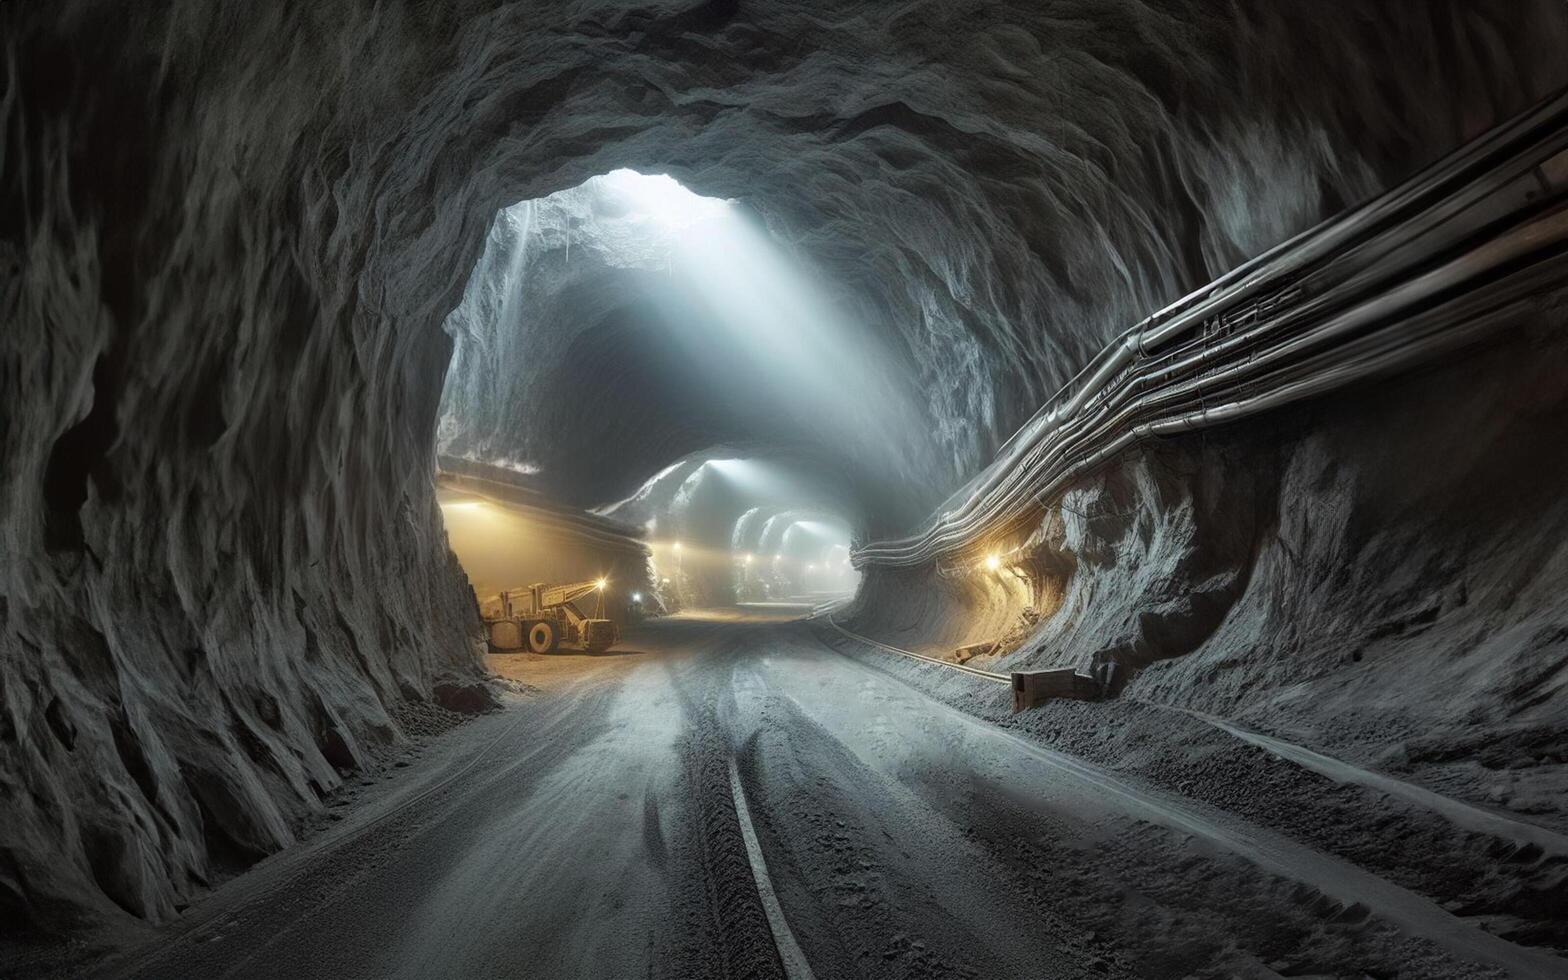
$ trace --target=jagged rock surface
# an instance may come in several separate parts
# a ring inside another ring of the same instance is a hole
[[[1568,468],[1556,447],[1568,422],[1568,345],[1561,339],[1568,305],[1551,295],[1493,346],[1410,377],[1354,389],[1333,402],[1299,407],[1264,420],[1155,444],[1132,453],[1054,507],[1001,571],[872,570],[850,622],[857,630],[934,653],[1002,635],[1027,604],[1046,613],[1037,630],[1002,655],[973,662],[998,671],[1119,664],[1123,696],[1210,712],[1404,774],[1480,802],[1568,826],[1560,761],[1568,751],[1568,599],[1565,595]]]
[[[931,439],[911,460],[928,473],[903,506],[940,498],[1115,330],[1262,248],[1404,173],[1562,80],[1563,19],[1557,3],[1404,5],[1326,15],[1321,4],[1078,2],[1005,8],[960,0],[906,4],[662,3],[229,4],[190,0],[154,6],[75,1],[5,5],[0,184],[0,782],[0,913],[56,927],[115,914],[166,917],[196,886],[287,842],[292,819],[374,740],[395,737],[388,704],[430,694],[445,674],[473,671],[472,608],[445,546],[430,481],[438,401],[452,344],[441,323],[458,302],[496,211],[620,166],[673,174],[701,193],[744,200],[844,287],[868,325],[901,351]],[[851,517],[874,527],[878,500]]]

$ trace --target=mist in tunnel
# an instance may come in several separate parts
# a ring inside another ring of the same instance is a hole
[[[782,455],[747,457],[730,455],[724,447],[691,456],[655,474],[632,495],[595,512],[642,529],[650,544],[652,576],[658,595],[667,608],[699,607],[758,601],[810,601],[852,593],[860,579],[847,563],[848,550],[865,517],[845,475],[804,458]]]
[[[438,452],[504,467],[565,503],[598,508],[629,495],[681,458],[722,445],[809,461],[809,468],[840,471],[851,485],[839,489],[848,503],[906,488],[936,426],[895,349],[850,311],[844,289],[789,249],[744,202],[702,197],[669,177],[621,169],[498,213],[459,305],[445,321],[455,347],[441,402]],[[908,520],[937,490],[895,496],[905,507],[881,518]],[[729,475],[741,496],[747,492],[744,465],[736,462]],[[863,524],[868,512],[857,502],[845,519]]]
[[[550,512],[517,507],[471,494],[444,490],[437,496],[450,547],[460,561],[481,609],[495,602],[499,594],[538,583],[562,584],[587,581],[604,582],[593,603],[594,614],[619,621],[626,620],[637,595],[649,588],[647,566],[641,555],[631,551],[588,548],[572,529],[553,519]]]

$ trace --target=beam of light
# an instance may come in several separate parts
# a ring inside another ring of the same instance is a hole
[[[632,225],[654,225],[655,229],[666,233],[682,231],[700,223],[728,218],[732,216],[732,203],[726,200],[704,197],[693,192],[668,175],[645,175],[623,167],[585,182],[597,188],[604,196],[612,214]]]
[[[852,429],[864,451],[886,454],[885,462],[896,463],[909,432],[909,420],[922,417],[911,392],[884,368],[895,361],[878,336],[855,318],[763,229],[755,225],[733,202],[698,196],[667,175],[646,175],[622,169],[590,181],[607,199],[604,218],[599,219],[601,246],[626,251],[628,264],[645,264],[649,253],[664,250],[671,286],[709,310],[711,318],[677,318],[693,332],[687,339],[699,349],[712,340],[709,332],[717,328],[771,382],[802,419],[831,433]],[[718,461],[709,464],[727,475],[741,475],[746,461]]]
[[[667,322],[651,319],[672,344],[692,352],[693,376],[719,398],[766,405],[803,430],[798,437],[808,442],[828,438],[891,472],[909,473],[909,449],[926,441],[924,390],[911,386],[899,364],[906,351],[893,349],[848,299],[860,292],[825,279],[789,244],[778,241],[738,202],[702,196],[666,174],[646,174],[623,168],[590,179],[578,187],[504,209],[497,217],[483,259],[446,327],[457,344],[442,401],[438,445],[451,448],[498,432],[484,409],[496,393],[494,377],[497,353],[544,350],[514,382],[527,390],[546,378],[565,348],[557,337],[530,336],[547,325],[535,321],[523,285],[534,272],[530,259],[584,248],[613,268],[664,273],[648,277],[648,302],[677,314]],[[754,461],[724,459],[701,463],[674,462],[625,499],[594,508],[601,514],[635,513],[635,524],[647,515],[634,506],[649,501],[669,474],[721,476],[728,480],[766,482],[770,474]],[[485,460],[532,474],[552,462],[527,440],[509,458]]]
[[[825,554],[838,546],[847,550],[850,542],[847,527],[813,519],[794,519],[780,537],[785,550],[806,551],[812,554]]]
[[[699,232],[680,238],[673,259],[673,265],[740,344],[742,349],[781,382],[804,393],[801,403],[819,406],[832,418],[882,424],[889,420],[867,412],[866,405],[899,404],[874,366],[886,362],[869,349],[867,335],[835,308],[766,235],[738,217],[704,223]],[[893,443],[891,427],[880,434]]]
[[[836,542],[842,540],[847,540],[847,531],[841,526],[835,526],[820,520],[798,520],[794,522],[794,526],[804,533],[809,534],[824,540]]]
[[[799,496],[811,488],[802,484],[799,474],[790,471],[771,461],[755,459],[716,459],[708,460],[705,466],[712,474],[737,489],[758,497],[786,499]]]
[[[651,558],[658,564],[668,563],[671,567],[699,563],[727,563],[736,559],[736,555],[727,549],[706,547],[700,544],[685,542],[678,548],[671,542],[650,541],[648,544],[653,553]]]

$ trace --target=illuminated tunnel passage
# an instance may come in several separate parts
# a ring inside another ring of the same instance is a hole
[[[635,598],[649,590],[647,564],[643,550],[585,537],[575,527],[561,522],[550,510],[446,490],[438,497],[451,548],[460,561],[481,606],[503,592],[539,583],[603,582],[605,587],[586,603],[596,617],[626,622],[634,613]]]
[[[730,500],[826,507],[861,533],[887,532],[921,518],[937,492],[909,481],[932,425],[900,354],[846,301],[841,285],[789,251],[739,202],[698,196],[670,177],[618,170],[540,200],[522,202],[499,212],[458,307],[445,321],[455,347],[442,398],[439,443],[441,453],[515,469],[542,491],[567,504],[651,520],[649,505],[687,511],[708,474],[726,477],[725,521]],[[716,530],[704,546],[725,548]],[[700,522],[706,517],[669,515],[668,520]]]
[[[632,496],[601,511],[646,529],[652,552],[652,567],[661,599],[669,609],[764,601],[819,602],[852,594],[860,576],[847,563],[853,525],[845,513],[854,514],[855,501],[833,475],[814,471],[798,460],[695,457],[657,474]]]
[[[918,440],[912,396],[896,372],[896,362],[813,274],[736,202],[698,196],[668,176],[618,170],[571,189],[501,210],[460,305],[446,321],[456,343],[442,402],[440,452],[504,471],[519,485],[642,530],[651,550],[647,576],[636,583],[639,609],[650,613],[758,602],[823,602],[852,595],[860,578],[847,561],[854,535],[895,526],[901,514],[865,505],[868,498],[895,484],[899,468],[893,449]],[[905,520],[930,499],[904,494]],[[461,537],[453,550],[468,565]]]
[[[1568,14],[1559,0],[1359,5],[1353,13],[1311,0],[787,2],[699,0],[260,4],[65,0],[0,7],[0,976],[1030,978],[1243,976],[1562,977],[1568,957],[1568,673],[1568,333]]]

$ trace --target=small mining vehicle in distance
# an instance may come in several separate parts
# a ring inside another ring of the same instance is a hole
[[[504,591],[486,604],[483,613],[491,648],[504,651],[525,648],[534,653],[554,652],[563,642],[591,652],[607,650],[620,640],[619,628],[611,619],[602,618],[606,580],[599,579],[563,585],[534,584],[525,588]],[[596,618],[587,615],[579,603],[596,596]]]

